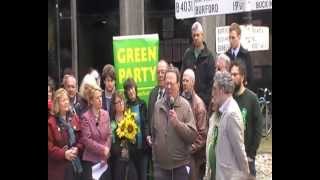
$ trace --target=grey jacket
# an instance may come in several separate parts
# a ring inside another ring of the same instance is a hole
[[[219,110],[222,114],[219,124],[217,144],[215,149],[216,155],[216,180],[229,180],[232,174],[239,171],[249,175],[249,170],[247,158],[245,150],[244,141],[244,127],[241,113],[238,105],[234,99],[230,96],[224,103]]]
[[[183,97],[179,96],[175,99],[174,110],[176,111],[179,122],[177,126],[173,126],[168,118],[168,114],[169,108],[168,103],[165,97],[160,100],[156,102],[154,109],[154,113],[152,117],[152,131],[153,129],[152,137],[153,141],[152,148],[155,162],[163,169],[171,169],[176,168],[189,163],[190,161],[191,145],[194,141],[197,136],[197,132],[194,118],[192,110],[188,102]]]

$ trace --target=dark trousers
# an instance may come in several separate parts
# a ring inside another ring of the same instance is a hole
[[[250,173],[252,175],[256,177],[256,171],[255,164],[255,160],[254,158],[252,162],[248,162]]]
[[[180,167],[169,170],[164,169],[160,168],[156,163],[154,166],[154,180],[188,180],[190,175],[190,166],[186,165],[184,165]],[[188,171],[187,169],[189,169],[189,173]]]
[[[78,174],[74,172],[73,167],[71,163],[68,163],[68,166],[67,164],[64,176],[64,180],[77,180],[79,179],[81,174]]]
[[[94,163],[87,161],[82,161],[83,172],[81,178],[81,180],[92,180],[92,167],[94,164]],[[108,169],[103,173],[99,179],[100,180],[111,180],[111,171],[109,166]]]
[[[196,157],[198,156],[194,156],[192,155],[190,160],[190,164],[191,172],[189,180],[198,180],[203,178],[205,171],[205,163],[203,159],[201,158]]]
[[[138,150],[132,157],[133,162],[135,167],[136,167],[139,179],[140,180],[147,180],[148,168],[148,162],[150,158],[150,155],[146,152],[141,151],[143,150]]]

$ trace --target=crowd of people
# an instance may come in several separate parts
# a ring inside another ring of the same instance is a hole
[[[255,179],[256,174],[255,165],[255,158],[261,139],[262,119],[257,96],[250,88],[252,81],[252,73],[251,60],[248,52],[240,45],[241,30],[238,24],[232,23],[229,30],[230,49],[225,53],[214,57],[204,41],[204,35],[202,25],[196,21],[191,28],[193,43],[185,52],[182,61],[182,67],[179,69],[161,58],[157,66],[157,85],[150,91],[148,104],[139,97],[138,86],[132,77],[125,79],[123,87],[123,93],[116,90],[116,72],[114,66],[110,64],[105,65],[100,76],[98,70],[92,69],[83,78],[79,88],[77,80],[71,71],[64,73],[62,82],[56,86],[52,78],[48,77],[48,180],[92,180],[92,166],[98,163],[102,166],[107,165],[107,170],[100,176],[99,180],[231,180],[244,180]],[[128,112],[133,112],[138,130],[134,138],[134,143],[129,143],[125,146],[119,136],[119,129]]]

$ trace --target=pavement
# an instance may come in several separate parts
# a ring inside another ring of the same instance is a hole
[[[255,164],[256,162],[256,172],[257,170],[256,179],[259,180],[272,180],[272,133],[271,135],[265,138],[262,138],[258,151],[258,155],[257,153]]]

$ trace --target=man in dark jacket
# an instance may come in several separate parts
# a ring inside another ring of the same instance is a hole
[[[240,61],[234,61],[231,66],[231,75],[235,85],[234,98],[237,102],[241,111],[244,122],[245,131],[244,132],[244,141],[250,172],[251,175],[256,176],[255,162],[255,158],[260,142],[261,138],[262,122],[262,114],[260,110],[257,95],[253,92],[244,86],[244,79],[246,72],[245,65]]]
[[[182,64],[180,74],[182,75],[185,69],[190,68],[195,72],[195,90],[196,92],[208,107],[211,97],[211,90],[213,82],[214,72],[215,74],[214,59],[212,53],[207,47],[206,43],[204,42],[204,38],[202,26],[199,22],[195,22],[192,26],[191,30],[193,42],[192,46],[185,51],[182,61]]]
[[[248,50],[244,49],[240,43],[241,34],[241,30],[239,25],[236,23],[232,23],[230,26],[229,31],[229,35],[230,47],[227,51],[226,53],[229,57],[231,61],[232,62],[236,60],[238,60],[245,64],[247,71],[247,75],[245,78],[245,86],[246,86],[250,89],[252,89],[253,85],[253,69],[250,55],[249,54]]]

